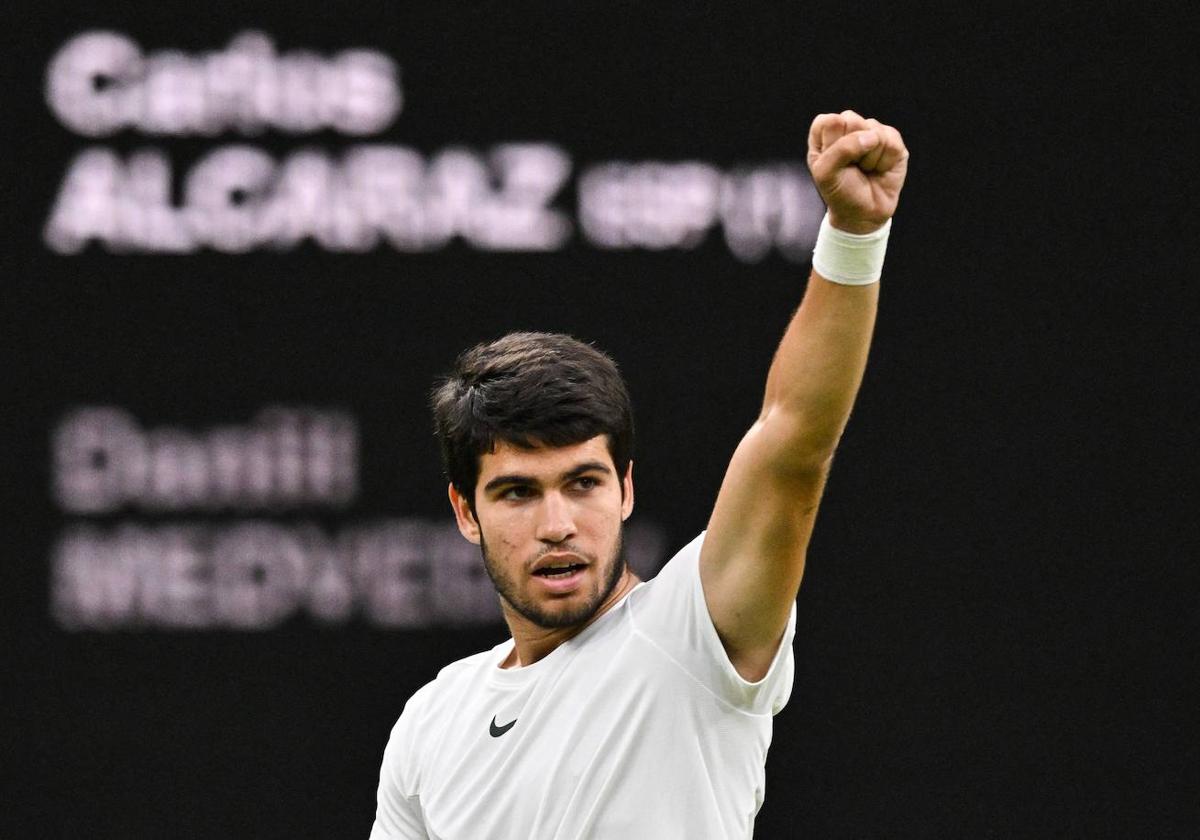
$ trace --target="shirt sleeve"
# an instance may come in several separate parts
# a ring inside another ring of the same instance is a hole
[[[768,672],[760,681],[745,681],[730,661],[709,614],[699,573],[699,556],[704,537],[702,533],[670,560],[653,580],[631,594],[630,609],[636,631],[659,649],[682,669],[723,700],[744,711],[756,714],[775,714],[783,708],[790,696],[794,677],[793,643],[797,609],[792,605],[788,623]]]
[[[414,780],[415,774],[416,746],[413,735],[413,706],[414,694],[391,733],[382,761],[377,798],[377,809],[369,840],[429,840]]]

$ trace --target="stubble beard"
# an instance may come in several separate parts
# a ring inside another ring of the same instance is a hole
[[[521,594],[520,588],[501,565],[492,558],[481,533],[480,545],[486,571],[502,601],[523,617],[538,626],[547,629],[557,629],[575,626],[591,619],[616,588],[626,567],[626,563],[623,551],[623,524],[617,533],[617,541],[612,554],[608,559],[608,571],[598,591],[577,606],[561,610],[547,611]],[[588,558],[594,568],[596,564],[592,558]]]

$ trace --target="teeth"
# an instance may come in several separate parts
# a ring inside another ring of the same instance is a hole
[[[538,573],[547,576],[561,576],[572,572],[578,567],[574,564],[570,564],[572,565],[543,567]]]

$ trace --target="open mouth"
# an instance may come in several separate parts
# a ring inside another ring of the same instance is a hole
[[[548,567],[537,570],[532,574],[542,577],[551,579],[568,577],[576,572],[585,568],[585,564],[568,564],[570,565]]]

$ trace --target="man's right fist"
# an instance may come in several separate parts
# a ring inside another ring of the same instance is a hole
[[[827,206],[833,227],[853,234],[865,234],[877,230],[894,214],[906,174],[909,155],[899,131],[874,119],[866,119],[854,111],[847,110],[839,114],[821,114],[815,118],[809,132],[807,162],[818,190]]]

